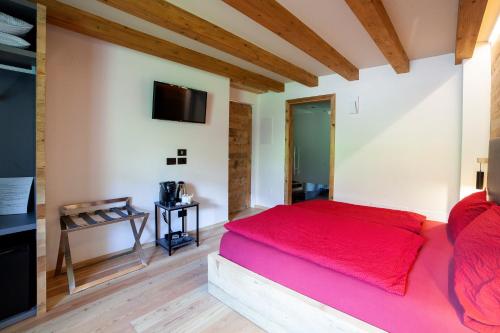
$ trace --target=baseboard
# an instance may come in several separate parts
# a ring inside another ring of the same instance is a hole
[[[268,207],[260,205],[253,205],[253,208],[264,210],[267,210],[271,208],[272,207]]]
[[[122,250],[117,251],[107,254],[92,258],[83,260],[73,264],[73,269],[76,270],[83,267],[93,265],[104,261],[113,259],[118,257],[132,252],[132,248],[127,248]],[[151,247],[155,246],[155,241],[145,243],[141,243],[143,250]],[[54,276],[55,270],[47,271],[47,276]],[[63,266],[63,268],[63,274],[65,271]]]
[[[200,228],[200,233],[210,231],[210,230],[218,228],[222,226],[228,222],[229,221],[222,221],[224,222],[219,222],[211,225]]]
[[[113,252],[96,257],[88,259],[83,260],[73,264],[74,270],[87,266],[99,263],[104,261],[113,259],[132,252],[133,248],[131,247],[125,249]],[[203,234],[212,230],[219,228],[224,225],[228,221],[224,221],[204,227],[200,228],[200,236],[203,236]],[[155,240],[149,242],[141,243],[143,250],[155,246]],[[47,276],[54,276],[55,269],[51,269],[53,270],[47,271]]]

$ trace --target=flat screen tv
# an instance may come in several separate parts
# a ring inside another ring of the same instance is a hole
[[[153,104],[153,119],[170,120],[175,121],[199,123],[206,123],[206,110],[207,92],[197,90],[160,82],[154,81]]]

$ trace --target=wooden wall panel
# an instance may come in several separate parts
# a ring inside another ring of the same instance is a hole
[[[46,231],[45,208],[45,169],[46,165],[45,150],[45,117],[46,83],[46,9],[44,5],[37,4],[37,36],[36,89],[36,193],[37,215],[37,316],[46,312]]]
[[[491,101],[491,138],[496,138],[500,137],[500,38],[495,43],[492,48],[492,78]]]
[[[251,166],[252,144],[252,109],[251,105],[233,102],[230,102],[229,123],[229,163],[228,167],[229,173],[229,184],[228,203],[230,219],[236,213],[250,207],[251,202]]]

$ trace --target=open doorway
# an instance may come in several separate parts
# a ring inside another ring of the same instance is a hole
[[[285,182],[285,203],[289,204],[301,201],[315,199],[333,199],[334,187],[335,124],[335,95],[324,95],[314,97],[288,100],[286,104],[286,141]]]

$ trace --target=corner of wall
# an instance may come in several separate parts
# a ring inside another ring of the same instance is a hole
[[[491,105],[490,101],[491,91],[491,46],[487,43],[482,43],[477,45],[473,57],[463,61],[462,112],[461,149],[461,157],[460,198],[464,197],[476,191],[475,184],[475,173],[480,169],[476,158],[487,157],[490,134],[490,113]]]

